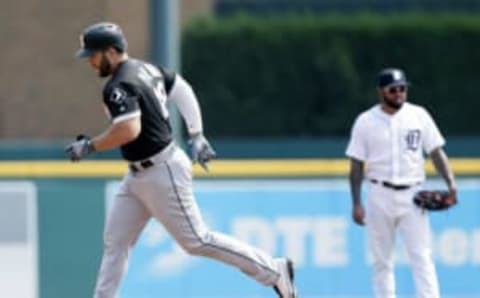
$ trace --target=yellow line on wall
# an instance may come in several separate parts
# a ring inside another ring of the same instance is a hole
[[[349,163],[347,159],[285,159],[257,160],[250,159],[246,160],[215,160],[210,163],[210,172],[206,173],[198,166],[194,166],[194,176],[199,177],[288,177],[341,176],[348,175]],[[119,177],[127,173],[127,164],[122,161],[85,161],[77,163],[72,163],[65,161],[6,161],[0,162],[0,177],[10,178],[27,177],[45,178],[54,177],[62,178],[81,177]],[[456,175],[480,175],[480,159],[464,159],[459,158],[449,160]],[[427,174],[433,174],[435,170],[429,161],[426,166]]]

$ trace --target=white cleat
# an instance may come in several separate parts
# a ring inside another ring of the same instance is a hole
[[[280,272],[280,276],[277,282],[273,287],[276,292],[279,296],[279,298],[298,298],[297,291],[294,284],[294,268],[293,263],[290,259],[282,258],[277,260]]]

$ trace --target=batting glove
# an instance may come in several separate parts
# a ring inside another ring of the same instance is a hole
[[[191,157],[193,162],[197,162],[201,165],[204,170],[208,172],[208,167],[207,163],[212,159],[216,157],[216,153],[210,144],[207,140],[202,133],[197,133],[199,134],[192,135],[190,141],[189,141]]]
[[[65,151],[67,155],[72,162],[77,162],[84,158],[86,156],[95,151],[95,149],[90,137],[82,135],[78,135],[75,142],[72,143],[65,148]]]

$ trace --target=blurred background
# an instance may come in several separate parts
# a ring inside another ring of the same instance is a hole
[[[461,204],[451,212],[432,215],[435,259],[444,297],[480,297],[480,221],[478,216],[480,188],[480,131],[478,90],[480,57],[480,1],[476,0],[295,0],[159,0],[141,1],[111,0],[84,1],[27,0],[4,2],[0,11],[0,31],[2,38],[0,84],[0,297],[30,298],[91,297],[102,250],[103,221],[118,181],[127,170],[117,151],[102,152],[75,166],[65,160],[63,148],[76,134],[96,135],[108,125],[101,103],[102,82],[86,62],[74,58],[81,31],[93,22],[110,21],[120,24],[128,38],[130,56],[147,60],[179,72],[192,84],[202,108],[205,133],[217,151],[219,159],[212,163],[210,174],[196,169],[196,194],[210,226],[259,246],[270,253],[291,255],[298,265],[299,287],[303,297],[371,297],[369,256],[365,244],[364,230],[356,227],[350,222],[350,199],[347,179],[348,163],[344,154],[352,123],[358,114],[377,102],[375,90],[376,74],[382,68],[392,66],[403,68],[412,84],[408,100],[426,106],[447,138],[446,150],[459,181]],[[273,292],[258,285],[232,269],[214,262],[189,258],[173,243],[160,226],[152,222],[145,231],[132,255],[130,270],[120,294],[120,298],[179,297],[274,297]],[[414,289],[407,259],[399,243],[396,274],[399,294],[403,297],[414,297]],[[431,186],[444,187],[428,162],[427,167]],[[172,113],[178,141],[183,142],[182,120]]]

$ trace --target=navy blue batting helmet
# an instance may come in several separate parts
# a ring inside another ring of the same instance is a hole
[[[407,79],[403,70],[396,68],[386,68],[381,71],[378,75],[378,79],[377,86],[381,88],[383,88],[393,86],[409,85],[409,83]]]
[[[114,23],[104,22],[100,22],[92,25],[86,28],[82,33],[80,37],[81,47],[79,51],[76,54],[77,57],[88,57],[92,55],[96,52],[108,49],[109,47],[113,47],[120,52],[125,52],[127,48],[127,42],[125,37],[120,27]]]

